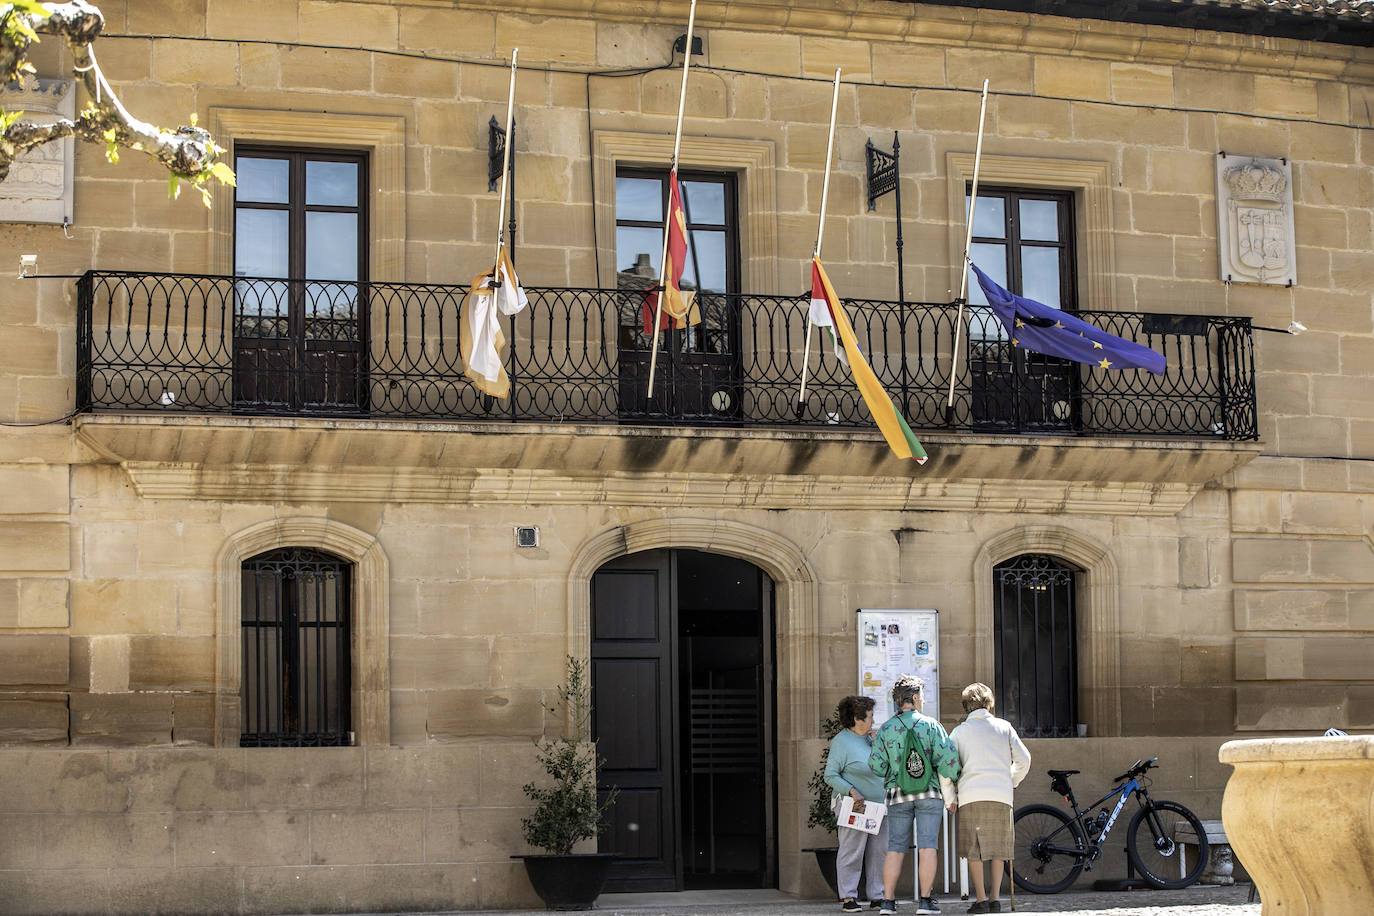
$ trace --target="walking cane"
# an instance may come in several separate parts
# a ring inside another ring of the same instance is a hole
[[[1015,912],[1015,889],[1013,865],[1013,860],[1008,860],[1008,869],[1010,896],[1010,910]]]

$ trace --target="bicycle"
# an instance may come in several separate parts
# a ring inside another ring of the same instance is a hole
[[[1055,806],[1043,804],[1025,805],[1014,812],[1015,841],[1012,876],[1015,884],[1028,891],[1044,894],[1058,893],[1071,886],[1084,869],[1091,870],[1105,846],[1106,838],[1131,796],[1141,805],[1129,823],[1126,849],[1129,863],[1149,884],[1162,889],[1182,889],[1196,882],[1209,861],[1206,832],[1197,816],[1179,803],[1151,799],[1146,771],[1155,767],[1158,758],[1137,761],[1127,772],[1115,778],[1116,787],[1086,809],[1079,808],[1068,778],[1079,770],[1048,770],[1053,791],[1063,796],[1073,812],[1072,818]],[[1176,820],[1186,821],[1193,830],[1199,847],[1197,858],[1190,870],[1183,867],[1183,848],[1171,838]]]

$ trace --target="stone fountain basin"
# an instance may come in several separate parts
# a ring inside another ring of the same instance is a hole
[[[1223,797],[1223,824],[1235,854],[1258,886],[1264,916],[1343,916],[1374,907],[1374,736],[1346,736],[1342,737],[1272,738],[1230,741],[1220,746],[1219,761],[1234,768]]]

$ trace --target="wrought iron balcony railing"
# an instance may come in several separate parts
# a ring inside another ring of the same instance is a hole
[[[511,393],[504,401],[483,396],[462,372],[459,313],[463,286],[287,280],[90,270],[78,281],[77,408],[213,413],[519,421],[578,421],[730,426],[868,426],[872,421],[845,368],[835,360],[827,333],[814,333],[806,363],[805,399],[799,402],[807,331],[807,300],[799,297],[701,294],[701,326],[662,333],[655,396],[646,397],[650,350],[641,290],[529,288],[530,308],[504,322]],[[1169,368],[1162,377],[1134,370],[1106,371],[1012,349],[988,314],[968,309],[952,407],[946,407],[956,315],[956,305],[846,299],[859,341],[879,379],[915,429],[1251,439],[1258,437],[1250,319],[1120,312],[1081,313],[1104,330],[1164,352]]]

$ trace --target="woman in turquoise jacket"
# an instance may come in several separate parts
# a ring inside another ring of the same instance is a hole
[[[842,729],[831,742],[824,777],[833,792],[834,807],[838,812],[840,796],[848,795],[854,798],[854,811],[860,811],[867,799],[881,804],[884,793],[884,782],[869,767],[875,701],[863,696],[848,696],[839,703],[838,715]],[[861,872],[866,868],[868,899],[875,903],[883,898],[883,866],[888,844],[888,825],[884,818],[876,835],[843,826],[839,826],[839,850],[836,863],[837,885],[844,912],[853,913],[862,910],[856,899]]]

